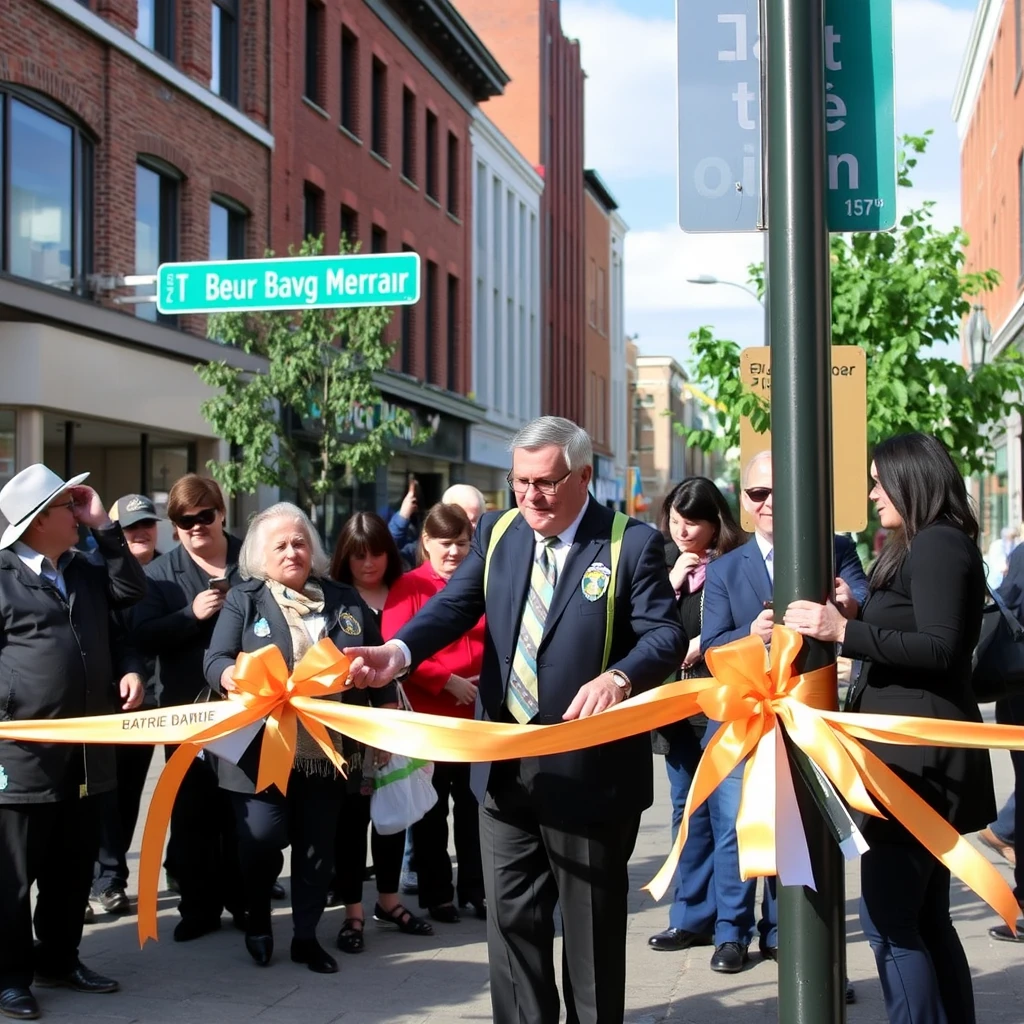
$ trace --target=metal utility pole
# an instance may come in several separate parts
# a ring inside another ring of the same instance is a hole
[[[829,267],[829,238],[826,214],[825,29],[824,0],[771,0],[766,6],[767,78],[766,102],[769,251],[768,304],[772,355],[771,399],[774,502],[774,602],[778,621],[793,599],[824,600],[832,591],[834,574]],[[844,860],[812,802],[797,771],[792,774],[802,809],[817,889],[779,886],[779,1020],[785,1024],[841,1024],[845,1021]],[[810,641],[804,646],[803,670],[835,663],[834,645]]]

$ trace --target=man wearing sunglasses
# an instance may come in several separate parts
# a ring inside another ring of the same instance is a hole
[[[219,487],[212,479],[189,473],[174,484],[168,494],[167,515],[174,526],[178,546],[147,565],[148,590],[133,616],[135,641],[144,654],[156,657],[160,707],[190,704],[207,694],[202,661],[229,588],[242,582],[237,565],[241,542],[225,532],[225,503]],[[232,815],[220,788],[209,755],[192,763],[175,800],[166,863],[167,872],[177,883],[181,897],[178,910],[182,918],[174,930],[175,941],[191,941],[220,928],[222,910],[227,909],[237,917],[242,904]],[[165,747],[165,757],[175,748]]]
[[[744,545],[709,563],[705,584],[701,640],[702,653],[750,634],[769,644],[775,617],[772,606],[774,571],[772,465],[770,450],[755,454],[743,471],[741,502],[755,524],[754,536]],[[756,880],[739,882],[738,855],[735,866],[736,885],[728,887],[728,907],[719,906],[712,969],[725,973],[740,971],[747,960],[747,947],[753,935]],[[736,850],[736,824],[742,780],[742,763],[715,793],[710,813],[716,849]],[[835,549],[837,601],[861,604],[868,595],[868,584],[854,546],[848,538],[836,536]],[[777,960],[778,921],[774,878],[766,881],[762,918],[758,925],[761,957]],[[720,723],[709,722],[704,742],[714,735]],[[852,1003],[852,988],[847,986],[847,1001]]]

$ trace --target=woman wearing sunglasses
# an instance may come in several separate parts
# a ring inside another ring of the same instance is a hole
[[[237,565],[242,543],[225,532],[225,504],[220,488],[213,480],[190,473],[172,485],[166,508],[180,545],[147,565],[147,597],[136,607],[133,619],[136,642],[142,651],[157,658],[160,707],[190,704],[208,693],[202,662],[229,588],[241,582]],[[237,848],[228,801],[219,787],[210,756],[194,759],[175,800],[165,867],[180,889],[179,912],[182,918],[174,930],[175,941],[188,941],[219,929],[222,910],[226,908],[240,918],[242,902],[238,884]],[[175,748],[165,747],[168,758]]]

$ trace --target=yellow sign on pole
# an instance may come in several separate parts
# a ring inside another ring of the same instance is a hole
[[[868,514],[867,406],[866,387],[866,356],[864,350],[854,345],[832,346],[832,415],[834,510],[835,530],[842,532],[859,532],[867,526]],[[741,354],[741,379],[745,386],[766,400],[770,400],[771,374],[770,347],[745,348]],[[748,418],[743,417],[740,428],[741,465],[745,466],[754,455],[771,447],[771,431],[759,434],[754,431]],[[753,523],[747,513],[742,511],[742,526],[749,531],[753,529]]]

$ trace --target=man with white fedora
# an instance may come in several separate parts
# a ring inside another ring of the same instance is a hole
[[[112,613],[143,598],[146,584],[142,569],[129,550],[120,526],[111,522],[95,490],[82,484],[88,473],[65,481],[40,463],[19,472],[0,491],[0,514],[8,524],[0,539],[0,720],[56,719],[131,710],[142,702],[143,684],[138,656],[124,642]],[[95,855],[97,818],[91,797],[116,788],[114,753],[108,746],[0,741],[0,1014],[15,1019],[35,1019],[41,1012],[30,985],[67,987],[84,992],[115,992],[119,984],[86,968],[77,957]],[[91,529],[99,558],[89,559],[76,550],[80,525]],[[31,884],[38,886],[35,914],[30,913]]]

